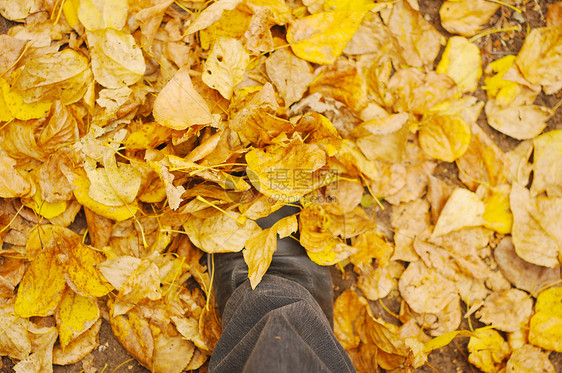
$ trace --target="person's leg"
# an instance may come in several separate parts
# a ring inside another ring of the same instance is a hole
[[[309,291],[297,282],[274,275],[266,274],[255,290],[251,290],[249,281],[244,281],[234,292],[228,301],[223,313],[223,333],[212,355],[209,368],[210,372],[292,372],[353,372],[354,369],[345,351],[335,337],[325,314]]]

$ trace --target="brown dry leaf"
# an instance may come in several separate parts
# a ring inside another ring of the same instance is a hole
[[[462,35],[468,37],[472,36],[478,33],[500,7],[499,3],[490,2],[486,0],[446,0],[441,6],[439,13],[441,21],[441,25],[450,33]]]
[[[526,343],[520,348],[514,350],[506,364],[506,373],[513,373],[517,372],[526,373],[530,373],[539,371],[546,373],[555,373],[556,371],[553,365],[549,359],[548,354],[544,352],[539,348]]]
[[[146,299],[157,300],[162,298],[162,293],[160,285],[160,274],[157,266],[149,260],[145,259],[132,273],[123,285],[115,302],[113,309],[113,315],[118,316],[126,313],[142,300]]]
[[[0,3],[0,12],[5,19],[14,20],[21,20],[25,18],[30,14],[35,13],[39,11],[41,7],[41,2],[38,0],[28,0],[18,1],[2,0]]]
[[[474,331],[474,335],[470,339],[468,346],[469,353],[468,361],[486,373],[496,373],[502,368],[502,363],[510,354],[510,349],[507,343],[498,332],[493,329],[485,328],[479,328]]]
[[[286,107],[288,107],[302,98],[307,89],[309,84],[313,81],[314,77],[310,64],[303,60],[295,56],[292,52],[285,49],[281,49],[272,53],[265,63],[267,74],[279,92],[284,101]]]
[[[32,342],[32,354],[27,357],[14,366],[13,369],[15,373],[37,373],[50,372],[52,369],[52,355],[53,347],[57,338],[57,331],[55,327],[39,327],[31,324],[28,330],[30,334]]]
[[[558,27],[562,26],[562,3],[559,1],[555,3],[550,5],[549,5],[547,14],[546,18],[546,22],[548,27]]]
[[[432,71],[426,74],[414,68],[399,69],[390,79],[388,83],[388,91],[392,96],[389,100],[389,106],[393,107],[396,112],[408,112],[416,114],[425,114],[436,105],[454,96],[456,92],[455,83],[451,78],[443,74],[438,74]]]
[[[455,288],[454,283],[444,277],[435,269],[428,267],[420,261],[410,263],[400,278],[398,286],[400,293],[404,299],[413,310],[418,313],[438,313],[448,304],[458,296]]]
[[[432,64],[439,52],[442,38],[440,34],[417,10],[413,9],[407,1],[399,1],[393,5],[391,15],[388,21],[388,25],[391,31],[398,40],[398,42],[402,49],[400,52],[408,65],[416,67],[421,67]]]
[[[35,194],[35,187],[31,179],[28,174],[15,168],[16,164],[16,161],[9,157],[2,151],[0,151],[0,197],[5,198],[9,198],[29,196]]]
[[[386,297],[391,291],[397,289],[397,280],[404,270],[403,265],[396,261],[392,261],[384,267],[373,268],[372,266],[366,267],[364,266],[359,268],[359,277],[357,281],[357,286],[362,292],[366,298],[372,301]]]
[[[502,273],[515,287],[532,293],[541,289],[546,286],[554,283],[560,279],[560,271],[558,267],[550,268],[536,265],[525,261],[516,254],[511,238],[505,237],[500,242],[494,250],[494,258],[498,265]]]
[[[155,343],[149,324],[137,311],[131,311],[126,315],[110,316],[110,321],[114,335],[124,348],[142,364],[146,367],[151,367]]]
[[[397,206],[392,206],[391,217],[391,224],[395,231],[394,239],[395,245],[395,249],[391,260],[402,260],[412,262],[420,259],[415,252],[413,246],[414,239],[419,235],[429,230],[431,221],[429,211],[429,204],[427,200],[419,199],[406,203],[402,203]]]
[[[0,307],[0,326],[3,332],[0,335],[0,354],[17,360],[21,360],[27,357],[31,352],[32,347],[30,337],[27,330],[30,324],[29,320],[17,316],[14,311],[14,301],[8,301]]]
[[[511,191],[510,198],[510,204],[514,219],[513,223],[512,232],[513,243],[516,251],[519,256],[528,262],[538,265],[549,267],[555,267],[559,265],[559,257],[561,248],[551,235],[542,227],[535,217],[534,201],[530,196],[529,190],[521,186],[514,184]]]
[[[357,236],[353,241],[353,246],[358,249],[357,253],[350,256],[350,261],[356,266],[361,268],[370,266],[373,259],[377,259],[377,267],[384,267],[389,263],[390,259],[394,252],[394,247],[388,242],[383,234],[377,231],[368,231]]]
[[[477,311],[476,315],[483,323],[490,324],[496,329],[508,332],[514,332],[528,325],[532,312],[533,302],[530,296],[526,293],[517,289],[511,289],[502,293],[493,293],[485,300],[483,308]]]
[[[143,261],[141,259],[126,255],[120,255],[98,264],[97,268],[98,268],[103,276],[115,289],[120,290],[122,289],[127,280]]]
[[[552,110],[546,107],[537,105],[519,105],[515,104],[505,107],[500,106],[493,100],[488,100],[485,107],[485,111],[487,116],[489,125],[500,132],[519,140],[530,139],[535,137],[541,133],[547,125],[546,121],[553,115]]]
[[[533,140],[534,153],[533,176],[533,182],[531,186],[531,192],[532,196],[536,196],[546,191],[547,195],[550,197],[562,198],[562,159],[560,156],[560,149],[562,149],[562,130],[553,130],[538,137]]]
[[[162,22],[165,13],[167,9],[173,2],[173,0],[159,0],[152,6],[141,10],[135,15],[135,19],[139,22],[142,33],[142,44],[145,45],[152,42]],[[115,5],[111,8],[114,9]]]
[[[152,361],[151,371],[155,373],[181,373],[187,366],[191,360],[192,357],[195,350],[194,344],[181,336],[167,336],[166,334],[162,333],[155,338],[154,345],[154,353]]]
[[[558,27],[543,27],[531,30],[519,52],[516,59],[516,63],[524,77],[533,84],[538,84],[542,86],[546,94],[554,94],[562,88],[562,30]]]

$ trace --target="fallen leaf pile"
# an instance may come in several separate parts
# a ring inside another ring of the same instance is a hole
[[[101,318],[108,320],[117,339],[141,364],[155,372],[173,373],[200,368],[206,363],[220,335],[220,323],[215,313],[204,253],[243,252],[253,288],[259,284],[275,252],[277,235],[298,237],[313,261],[322,265],[352,266],[358,280],[335,301],[335,332],[360,372],[413,370],[426,364],[428,354],[459,336],[470,336],[468,361],[484,372],[554,371],[547,352],[562,351],[562,293],[558,287],[562,249],[562,130],[544,131],[557,108],[537,104],[538,94],[554,95],[562,89],[562,37],[560,2],[548,11],[546,27],[529,29],[521,50],[488,63],[482,51],[487,24],[502,5],[513,18],[502,19],[505,33],[517,26],[518,13],[529,1],[445,0],[440,9],[441,24],[452,36],[446,37],[420,14],[417,0],[380,1],[358,0],[176,0],[0,0],[0,15],[17,23],[0,40],[0,354],[13,360],[16,372],[52,372],[52,365],[77,363],[97,347]],[[401,307],[396,324],[385,322],[368,304],[388,296],[400,297]],[[490,127],[521,142],[513,151],[503,152],[476,122],[483,115]],[[254,221],[285,205],[299,203],[301,211],[263,230]],[[436,166],[455,162],[460,180],[436,177]],[[487,327],[458,331],[462,319],[474,315]],[[390,216],[388,225],[375,218],[383,205]]]

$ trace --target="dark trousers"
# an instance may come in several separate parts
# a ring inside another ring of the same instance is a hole
[[[250,283],[246,281],[236,289],[226,304],[222,321],[223,332],[210,360],[209,371],[213,373],[256,372],[274,373],[281,372],[293,373],[302,372],[329,372],[342,373],[355,371],[347,354],[336,338],[326,317],[312,295],[301,285],[293,281],[273,275],[266,274],[255,290],[251,290]]]

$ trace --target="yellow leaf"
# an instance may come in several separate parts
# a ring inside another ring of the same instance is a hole
[[[491,76],[486,76],[484,80],[485,85],[483,87],[486,91],[488,98],[496,98],[502,105],[506,105],[510,103],[520,91],[519,84],[513,81],[502,79],[507,72],[515,63],[516,56],[512,55],[508,55],[492,62],[486,67],[486,73]],[[491,75],[493,71],[496,75]]]
[[[510,234],[513,221],[513,216],[510,210],[509,193],[503,192],[499,190],[495,190],[484,200],[485,208],[483,215],[484,223],[483,225],[488,228],[494,230],[499,233],[506,234]]]
[[[21,202],[26,206],[34,210],[38,214],[48,219],[55,217],[63,213],[66,209],[67,205],[66,201],[50,203],[42,199],[41,193],[38,190],[30,199],[26,199],[22,198]]]
[[[452,162],[464,154],[468,148],[470,142],[471,134],[470,129],[466,122],[461,118],[456,116],[434,116],[422,125],[419,134],[420,147],[424,150],[423,151],[434,158],[448,162]]]
[[[74,175],[72,182],[75,186],[74,195],[79,203],[95,212],[96,213],[107,218],[119,221],[125,220],[134,216],[138,208],[136,204],[123,205],[119,206],[109,206],[99,202],[91,198],[88,193],[91,184],[86,175],[79,173]]]
[[[66,20],[70,26],[76,30],[80,23],[78,16],[78,11],[80,4],[81,0],[69,0],[64,3],[62,9]]]
[[[23,197],[35,194],[35,187],[30,176],[26,172],[15,169],[16,161],[9,157],[2,151],[0,151],[0,197],[5,198]]]
[[[429,341],[424,344],[424,352],[428,353],[432,351],[443,347],[449,344],[454,338],[458,336],[465,337],[470,337],[474,335],[474,333],[467,330],[457,330],[455,331],[447,332]]]
[[[233,38],[240,40],[244,37],[245,32],[247,31],[251,21],[252,15],[237,8],[230,10],[225,10],[220,20],[208,27],[200,31],[200,42],[203,49],[208,49],[218,37]]]
[[[102,260],[102,256],[92,248],[79,242],[78,244],[66,246],[62,246],[64,252],[60,256],[64,269],[68,285],[77,293],[86,296],[100,297],[105,295],[112,290],[112,286],[102,278],[97,266]]]
[[[127,20],[128,6],[128,0],[80,0],[77,15],[81,22],[88,31],[102,30],[108,28],[119,30],[125,26]]]
[[[297,230],[297,223],[296,216],[289,216],[278,221],[270,228],[265,229],[251,237],[246,243],[243,252],[244,259],[248,267],[248,275],[252,289],[258,285],[268,269],[275,251],[277,250],[277,233],[281,237],[285,237]]]
[[[63,293],[66,287],[66,283],[63,268],[58,261],[55,249],[51,248],[40,252],[31,263],[19,285],[15,306],[15,313],[21,317],[42,316],[47,316],[52,315],[63,297]]]
[[[136,312],[129,312],[126,316],[122,315],[114,316],[110,313],[110,321],[113,333],[116,338],[125,349],[142,364],[147,367],[152,367],[152,362],[155,342],[148,321]]]
[[[239,224],[237,220],[241,215],[233,211],[229,211],[227,215],[222,213],[206,218],[197,218],[191,215],[183,226],[193,244],[202,250],[209,253],[234,252],[238,252],[243,249],[248,239],[260,231],[259,227],[253,220],[247,220],[243,224]]]
[[[546,94],[551,94],[555,93],[562,88],[562,30],[558,27],[543,27],[533,29],[525,39],[524,45],[522,46],[516,59],[516,63],[523,75],[530,83],[542,85]]]
[[[262,193],[278,200],[285,198],[285,202],[295,201],[303,195],[317,188],[325,182],[315,174],[326,162],[326,154],[317,144],[306,144],[296,141],[288,146],[273,145],[263,149],[255,148],[246,154],[246,160],[249,170],[253,176],[250,180],[256,189]]]
[[[16,92],[10,90],[9,84],[2,78],[0,78],[0,85],[3,97],[3,100],[12,118],[15,118],[23,120],[42,118],[49,112],[52,104],[49,102],[40,102],[28,104],[24,102],[23,97]],[[6,116],[5,118],[9,120],[11,119]]]
[[[562,352],[562,287],[552,287],[540,293],[535,304],[535,314],[531,317],[529,336],[529,342],[544,349]]]
[[[305,61],[297,57],[290,51],[286,49],[281,49],[272,53],[265,63],[266,70],[269,77],[279,92],[284,101],[286,108],[301,99],[306,91],[308,86],[314,78],[311,66]]]
[[[202,76],[203,81],[210,87],[219,91],[224,98],[230,99],[232,95],[234,87],[242,81],[248,64],[250,60],[249,55],[244,48],[240,41],[232,38],[219,37],[215,41],[207,58]]]
[[[127,138],[124,145],[129,149],[143,149],[154,148],[168,140],[173,132],[173,130],[167,127],[165,127],[155,122],[152,122],[144,124],[138,129],[130,134]]]
[[[438,73],[442,73],[447,75],[453,79],[459,88],[460,92],[474,92],[478,85],[479,80],[482,74],[480,51],[477,46],[463,37],[451,37],[444,51],[441,59],[435,71]]]
[[[141,49],[136,45],[135,40],[131,34],[113,29],[105,29],[98,31],[89,31],[86,33],[90,52],[93,74],[96,81],[103,86],[107,88],[119,88],[132,85],[142,79],[146,69],[145,62]]]
[[[538,137],[533,140],[534,154],[534,175],[533,182],[531,186],[531,194],[534,196],[544,192],[550,197],[562,198],[562,130],[555,130],[546,133]]]
[[[466,189],[458,188],[453,191],[443,208],[433,231],[433,237],[440,236],[467,227],[482,225],[483,221],[482,216],[485,210],[485,204],[478,198],[476,194]]]
[[[75,293],[68,288],[63,297],[55,315],[58,329],[60,342],[63,349],[72,341],[96,323],[100,316],[100,310],[96,298],[85,297]]]
[[[469,356],[467,360],[485,373],[495,373],[499,371],[501,367],[501,363],[508,357],[511,351],[507,343],[498,332],[493,329],[487,328],[480,328],[475,330],[469,341],[468,346]]]
[[[205,100],[201,96],[194,87],[191,80],[188,66],[180,69],[166,85],[158,95],[154,103],[153,110],[153,114],[156,121],[162,125],[177,130],[182,130],[197,124],[210,124],[213,118]]]
[[[59,100],[64,104],[70,104],[76,102],[82,98],[92,80],[92,73],[89,67],[89,61],[84,55],[72,49],[68,48],[59,52],[40,55],[27,61],[14,83],[13,93],[21,96],[26,103],[40,105],[47,105],[43,102]]]
[[[364,16],[374,5],[371,4],[367,5],[362,5],[352,9],[338,10],[313,14],[299,19],[291,23],[287,31],[287,40],[290,44],[293,51],[297,56],[304,60],[320,64],[330,64],[334,62],[351,39],[359,26]]]
[[[338,296],[334,303],[334,332],[339,341],[346,350],[357,347],[360,345],[361,320],[364,314],[367,301],[352,290],[348,289]]]
[[[242,0],[220,0],[213,3],[208,7],[201,12],[195,21],[191,23],[185,34],[188,35],[204,29],[210,26],[221,19],[222,15],[225,10],[233,10]]]
[[[98,319],[92,327],[91,327],[68,344],[64,349],[59,345],[55,345],[53,352],[53,364],[60,365],[68,365],[77,363],[89,354],[96,348],[99,346],[99,341],[98,334],[102,323],[102,319]]]
[[[478,33],[482,28],[496,12],[501,6],[497,3],[485,0],[446,0],[441,6],[439,13],[442,26],[451,33],[458,34],[468,37],[472,36]]]

